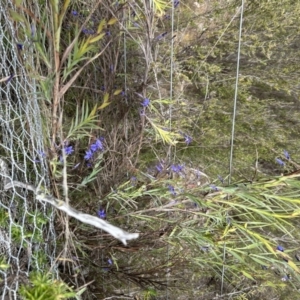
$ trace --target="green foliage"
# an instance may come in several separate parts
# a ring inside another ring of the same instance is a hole
[[[80,187],[86,186],[89,183],[95,181],[97,177],[101,171],[102,169],[101,165],[102,161],[102,159],[103,155],[101,153],[97,159],[98,160],[95,164],[93,169],[88,176],[84,177],[82,181],[79,186]]]
[[[63,282],[58,280],[54,280],[51,276],[39,273],[31,273],[30,278],[30,284],[21,286],[20,290],[20,294],[24,300],[51,300],[70,299],[71,297],[75,297],[76,294]]]
[[[10,266],[7,262],[7,261],[4,257],[0,257],[0,270],[4,271],[8,269]]]
[[[85,136],[88,136],[88,131],[98,129],[100,128],[97,126],[96,113],[97,108],[95,106],[91,112],[89,112],[88,104],[84,102],[83,102],[81,110],[81,116],[79,107],[76,108],[76,114],[74,119],[73,119],[69,128],[68,134],[66,135],[66,139],[70,140],[71,139],[79,139]]]
[[[72,199],[82,210],[95,214],[99,206],[105,209],[109,221],[130,231],[141,231],[141,238],[124,249],[109,237],[75,223],[71,226],[76,234],[76,242],[67,249],[72,257],[78,252],[84,266],[89,265],[90,280],[101,279],[94,284],[100,297],[110,297],[115,286],[126,289],[140,287],[141,295],[144,299],[164,295],[166,288],[171,293],[193,299],[212,299],[210,288],[206,283],[208,277],[214,277],[214,289],[219,290],[220,281],[228,293],[242,291],[235,299],[253,299],[292,294],[293,289],[299,289],[299,268],[293,256],[298,249],[299,176],[275,176],[298,168],[299,113],[297,101],[299,95],[297,57],[299,53],[298,29],[300,5],[289,0],[275,1],[253,1],[245,4],[242,47],[238,85],[238,111],[235,124],[233,184],[217,183],[217,174],[227,175],[228,171],[236,71],[239,20],[239,1],[187,1],[172,12],[169,1],[154,0],[152,6],[138,0],[134,5],[125,1],[107,2],[98,6],[92,1],[82,9],[81,18],[72,17],[70,1],[61,2],[52,0],[50,14],[42,13],[43,24],[36,26],[39,39],[33,46],[41,63],[32,71],[38,79],[51,117],[45,121],[46,132],[51,132],[51,157],[48,162],[51,166],[53,189],[58,195],[62,190],[59,180],[64,179],[71,191]],[[60,299],[71,293],[65,285],[40,274],[33,274],[31,286],[21,289],[25,299]],[[76,160],[81,162],[90,140],[105,133],[106,151],[90,162],[94,168],[88,169],[84,166],[72,173],[71,167]],[[61,164],[53,145],[58,142],[59,146],[71,141],[76,151],[73,158]],[[30,25],[23,15],[12,11],[10,16],[25,27],[23,35],[30,35]],[[293,155],[293,160],[285,160],[285,168],[276,166],[275,157],[283,158],[282,149],[289,149]],[[19,226],[12,226],[12,237],[19,241],[20,236],[33,237]],[[95,33],[84,36],[82,28],[95,24]],[[182,142],[183,134],[192,135],[193,141],[190,146]],[[41,254],[34,254],[39,262],[46,267],[46,258]],[[184,165],[183,171],[178,173],[171,170],[174,164]],[[105,267],[104,256],[113,257],[114,264]],[[151,98],[149,106],[141,107],[141,100],[147,96]],[[80,278],[79,266],[74,263],[70,268]],[[35,220],[39,227],[45,220],[39,214]],[[0,224],[4,223],[8,217],[0,211]],[[285,252],[276,250],[277,245],[284,245]],[[156,39],[163,32],[168,33],[164,39]],[[199,281],[207,288],[198,291]],[[163,163],[163,170],[158,170],[156,163]],[[111,286],[104,288],[105,283],[103,274]],[[269,168],[260,167],[259,163],[268,164]],[[174,23],[167,17],[174,14]],[[250,288],[255,280],[257,289]],[[282,280],[289,274],[293,279]]]

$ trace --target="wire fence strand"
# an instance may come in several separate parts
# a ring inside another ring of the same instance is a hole
[[[35,185],[42,181],[43,187],[49,186],[49,173],[47,165],[44,159],[45,153],[44,136],[42,128],[43,118],[43,112],[40,105],[35,80],[25,72],[25,65],[34,65],[34,55],[31,45],[31,41],[27,39],[21,41],[17,40],[19,27],[9,17],[9,9],[14,9],[12,1],[0,1],[0,22],[6,26],[0,26],[0,67],[1,71],[0,94],[0,165],[0,191],[1,195],[0,208],[0,264],[6,268],[0,268],[0,288],[1,292],[0,299],[18,299],[18,290],[21,285],[28,283],[29,271],[43,271],[52,267],[52,272],[56,273],[55,261],[56,245],[56,236],[54,228],[54,214],[50,205],[37,202],[26,189],[13,189],[4,192],[4,185],[15,180]]]

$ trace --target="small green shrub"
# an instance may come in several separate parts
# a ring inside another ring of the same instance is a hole
[[[32,273],[30,277],[30,284],[21,286],[20,290],[20,294],[23,298],[21,299],[28,300],[49,300],[68,299],[76,296],[75,292],[62,281],[58,280],[53,280],[50,274],[43,274],[36,272],[38,273]]]

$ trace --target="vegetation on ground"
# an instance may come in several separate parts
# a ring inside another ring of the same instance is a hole
[[[300,187],[297,143],[299,139],[299,25],[300,2],[291,0],[229,1],[168,1],[162,0],[114,1],[108,0],[68,1],[16,0],[8,15],[18,26],[17,44],[21,58],[33,52],[35,65],[26,65],[28,76],[36,81],[40,109],[43,113],[43,135],[45,148],[40,156],[50,169],[49,193],[82,211],[99,217],[129,232],[140,232],[140,237],[126,246],[106,233],[58,213],[56,227],[58,237],[55,263],[58,269],[58,280],[50,276],[54,266],[46,264],[42,273],[33,271],[30,278],[19,290],[24,299],[111,299],[121,297],[132,299],[297,299],[300,286],[299,221]],[[0,223],[9,221],[0,210]],[[8,156],[9,151],[1,148],[1,156]],[[39,227],[45,221],[41,215]]]

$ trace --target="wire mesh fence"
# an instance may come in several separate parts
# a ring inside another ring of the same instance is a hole
[[[18,299],[17,292],[20,286],[28,282],[29,272],[49,270],[51,266],[55,273],[54,262],[55,258],[56,238],[53,224],[54,214],[50,205],[36,201],[32,193],[25,189],[14,187],[8,191],[4,191],[4,185],[15,180],[36,185],[41,184],[46,187],[49,185],[49,176],[47,164],[44,160],[44,135],[42,129],[42,113],[38,101],[35,80],[29,77],[24,65],[34,64],[34,56],[28,40],[22,44],[18,44],[18,27],[8,16],[8,11],[13,8],[11,1],[0,1],[0,8],[0,66],[1,72],[0,95],[0,195],[0,207],[0,299]],[[26,44],[26,51],[21,51]]]

